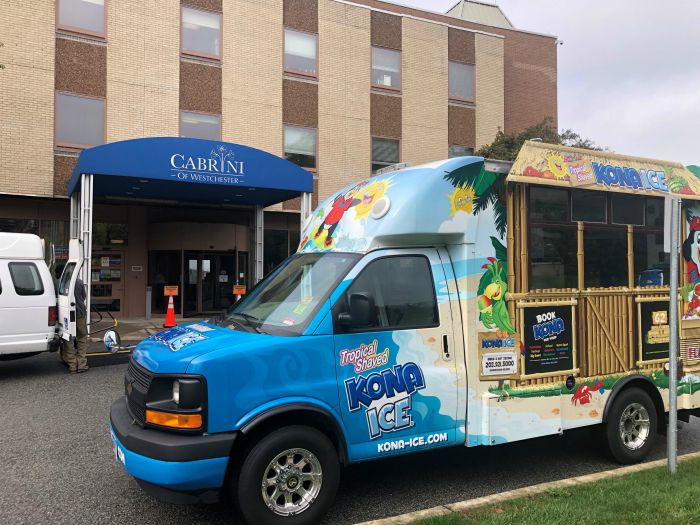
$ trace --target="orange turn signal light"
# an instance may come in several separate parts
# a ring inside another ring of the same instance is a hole
[[[201,414],[179,414],[146,409],[146,422],[152,424],[171,428],[186,429],[198,429],[202,427],[202,418]]]

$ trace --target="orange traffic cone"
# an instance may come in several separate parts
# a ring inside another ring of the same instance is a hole
[[[165,328],[170,328],[176,326],[175,316],[175,312],[173,299],[170,295],[167,309],[165,322],[163,326]]]

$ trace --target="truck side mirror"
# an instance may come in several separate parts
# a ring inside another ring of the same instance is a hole
[[[349,296],[348,301],[348,307],[349,311],[338,314],[338,320],[341,325],[348,327],[365,327],[370,325],[372,321],[376,316],[376,306],[372,295],[367,292],[354,293]]]
[[[108,330],[105,334],[103,338],[105,349],[111,353],[116,353],[121,347],[121,340],[119,334],[114,330]]]

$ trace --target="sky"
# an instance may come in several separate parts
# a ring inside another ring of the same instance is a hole
[[[497,0],[500,6],[516,28],[557,36],[563,43],[558,49],[558,116],[560,129],[569,128],[613,152],[691,164],[700,164],[700,0]],[[396,3],[444,13],[458,0],[392,0]]]

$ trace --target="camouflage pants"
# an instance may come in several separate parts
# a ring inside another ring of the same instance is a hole
[[[68,365],[71,372],[81,369],[87,369],[87,360],[86,356],[88,343],[87,336],[88,336],[86,318],[82,317],[76,319],[76,336],[75,341],[68,341],[62,340],[61,357]]]

